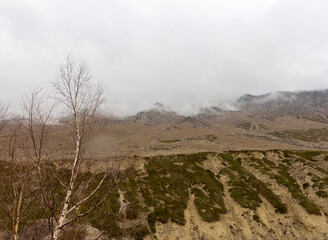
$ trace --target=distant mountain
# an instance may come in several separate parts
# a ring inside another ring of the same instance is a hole
[[[147,125],[155,125],[163,123],[181,120],[183,117],[178,115],[168,107],[160,103],[156,103],[153,108],[147,111],[143,111],[139,112],[134,116],[130,117],[132,118],[134,122],[139,122],[144,123]]]
[[[200,113],[195,116],[199,119],[207,119],[214,118],[221,115],[226,111],[220,107],[216,106],[212,106],[212,107],[201,108],[200,111]]]
[[[262,95],[255,95],[247,94],[241,97],[234,103],[219,104],[208,107],[201,108],[198,114],[191,116],[181,116],[168,107],[160,103],[156,103],[152,109],[139,112],[135,115],[127,118],[124,120],[131,120],[137,123],[142,123],[146,125],[156,125],[171,122],[181,123],[188,122],[197,122],[208,119],[215,119],[232,111],[241,113],[253,117],[262,118],[270,120],[274,120],[278,117],[286,116],[290,116],[322,123],[328,123],[328,89],[326,90],[290,92],[274,92]]]
[[[237,100],[236,105],[242,112],[264,118],[271,119],[285,115],[293,116],[298,118],[302,118],[314,121],[326,123],[328,122],[328,90],[319,90],[317,91],[286,92],[278,92],[270,93],[263,95],[256,96],[248,94],[243,96]]]

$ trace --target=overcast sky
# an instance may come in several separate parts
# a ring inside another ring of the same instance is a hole
[[[238,0],[55,0],[0,0],[0,99],[16,105],[24,92],[36,85],[48,87],[50,81],[54,80],[58,66],[69,52],[86,61],[90,68],[94,80],[99,80],[106,83],[110,108],[115,114],[128,115],[149,107],[156,102],[162,103],[181,113],[192,113],[196,108],[219,101],[233,100],[246,93],[261,94],[273,91],[285,90],[289,91],[328,88],[328,0]]]

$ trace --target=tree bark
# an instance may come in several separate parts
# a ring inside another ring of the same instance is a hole
[[[71,198],[71,197],[73,190],[76,176],[77,172],[79,158],[80,156],[81,140],[79,126],[77,116],[78,115],[74,114],[76,127],[76,141],[75,146],[76,144],[75,154],[72,168],[71,172],[71,176],[70,179],[65,198],[65,201],[62,208],[61,213],[53,233],[53,240],[57,240],[59,236],[60,232],[62,228],[65,223],[65,221]]]

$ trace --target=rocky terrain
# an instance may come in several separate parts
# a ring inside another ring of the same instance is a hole
[[[172,218],[168,221],[161,219],[157,226],[156,236],[160,239],[327,239],[327,216],[327,198],[323,196],[319,186],[327,189],[327,160],[321,161],[324,156],[319,153],[293,153],[275,150],[262,152],[254,151],[232,152],[221,154],[209,154],[200,161],[198,157],[199,168],[188,168],[199,174],[201,184],[191,181],[188,191],[187,204],[184,205],[184,225]],[[210,180],[205,180],[204,176],[197,172],[206,170],[210,177],[213,173],[219,183],[216,187]],[[311,164],[321,162],[323,168]]]
[[[80,239],[136,239],[320,239],[328,239],[328,152],[322,151],[303,151],[267,150],[265,151],[248,151],[208,152],[147,157],[133,157],[135,166],[127,179],[121,183],[102,205],[80,221],[77,232]],[[22,223],[21,236],[25,239],[32,239],[37,236],[44,240],[48,234],[41,229],[46,229],[46,223],[42,217],[42,213],[34,205],[35,209],[29,220]],[[76,227],[66,229],[65,240],[74,235]],[[7,174],[5,164],[1,162],[2,175]],[[98,196],[107,191],[105,186],[99,190]],[[6,225],[1,225],[2,230]]]
[[[321,91],[301,92],[280,92],[257,96],[246,95],[237,100],[232,110],[225,110],[217,106],[201,109],[199,114],[192,116],[180,116],[167,107],[157,103],[152,110],[140,112],[134,116],[114,121],[103,129],[99,135],[91,140],[90,145],[96,155],[116,156],[123,155],[140,155],[144,156],[175,153],[193,153],[201,151],[252,150],[278,149],[301,150],[313,149],[324,150],[328,147],[327,143],[328,90]]]
[[[131,173],[110,196],[103,205],[82,220],[77,228],[66,228],[67,237],[78,230],[79,239],[143,239],[328,239],[328,127],[327,123],[328,109],[328,90],[307,92],[281,92],[258,96],[246,95],[240,98],[234,105],[233,111],[217,106],[202,109],[199,114],[192,116],[182,116],[161,104],[155,104],[154,108],[123,119],[117,118],[106,119],[104,126],[97,130],[88,143],[87,155],[92,163],[91,174],[97,175],[111,162],[124,163],[122,168]],[[42,214],[35,212],[28,221],[23,223],[22,239],[33,239],[36,235],[43,239],[40,234],[40,227],[46,227]],[[57,134],[62,134],[61,149],[65,152],[67,132],[56,130]],[[7,175],[5,162],[0,162],[3,176]],[[63,161],[59,162],[53,161],[53,166],[66,166]],[[99,189],[100,193],[106,189]]]
[[[317,122],[327,123],[328,103],[328,90],[324,90],[320,91],[314,91],[292,92],[276,92],[258,96],[253,96],[248,94],[243,96],[237,100],[236,104],[241,111],[245,112],[250,115],[273,120],[278,117],[289,115],[295,117],[299,119],[306,119],[311,120]]]
[[[202,110],[197,116],[180,116],[162,105],[158,105],[149,111],[145,111],[107,127],[104,135],[100,136],[102,143],[110,134],[112,147],[106,149],[119,149],[118,153],[112,152],[105,153],[115,156],[120,154],[151,157],[144,163],[143,171],[147,171],[148,162],[165,161],[158,166],[158,173],[164,176],[151,179],[161,179],[156,186],[164,185],[159,192],[167,196],[166,190],[179,184],[170,178],[172,185],[166,185],[164,175],[172,177],[174,173],[167,169],[170,161],[176,161],[177,166],[183,162],[178,155],[197,156],[198,152],[215,152],[200,159],[195,159],[197,165],[193,166],[216,177],[219,183],[214,196],[204,182],[194,182],[183,177],[182,182],[190,181],[183,189],[187,192],[181,197],[182,189],[178,190],[179,196],[171,196],[179,201],[179,211],[169,204],[156,213],[156,205],[149,205],[155,212],[157,220],[150,228],[158,239],[328,239],[327,232],[327,159],[325,150],[328,149],[327,127],[328,105],[328,90],[323,91],[297,92],[279,92],[259,96],[245,95],[236,101],[234,111],[226,110],[217,105]],[[95,154],[105,151],[106,147],[99,144],[99,139],[92,139]],[[180,214],[178,218],[170,216],[170,207]],[[154,195],[155,202],[165,203],[160,196]],[[201,204],[213,204],[207,208],[200,209]],[[212,197],[217,200],[204,200]],[[149,214],[148,221],[154,218]],[[154,194],[159,189],[153,189]],[[164,217],[164,212],[169,215]]]

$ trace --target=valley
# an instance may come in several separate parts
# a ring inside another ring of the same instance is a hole
[[[117,167],[124,176],[103,203],[74,225],[66,227],[60,239],[70,239],[73,235],[81,239],[182,239],[328,239],[328,131],[327,121],[324,115],[320,115],[327,103],[318,103],[322,98],[322,92],[309,92],[306,94],[292,93],[281,94],[272,98],[254,97],[243,97],[238,100],[235,111],[212,107],[192,116],[182,116],[158,103],[154,108],[126,118],[113,117],[102,119],[102,124],[95,128],[86,144],[85,163],[82,167],[81,180],[85,175],[98,180],[106,170]],[[60,124],[55,126],[50,136],[50,147],[55,154],[46,163],[54,174],[49,176],[55,196],[62,194],[59,181],[53,176],[66,176],[67,172],[70,144],[70,134]],[[28,195],[26,200],[31,202],[30,209],[33,213],[21,223],[22,227],[20,235],[23,239],[32,239],[37,235],[44,240],[49,234],[46,230],[46,221],[33,195]],[[10,167],[6,161],[1,161],[2,179],[10,178]],[[107,187],[100,187],[91,201],[96,201],[107,194]],[[91,181],[84,186],[87,192],[96,184]],[[115,175],[109,175],[104,180],[110,184]],[[36,181],[37,173],[32,171],[32,182]],[[0,230],[5,234],[6,226],[4,221]],[[304,97],[305,101],[301,112],[299,106]],[[80,210],[86,209],[92,205],[85,204]],[[3,185],[7,189],[11,186]]]

